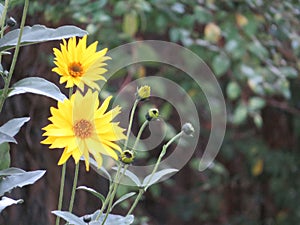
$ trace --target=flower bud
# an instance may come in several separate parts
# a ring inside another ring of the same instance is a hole
[[[91,218],[92,219],[90,215],[86,215],[83,217],[83,221],[86,223],[87,223],[91,222]]]
[[[146,117],[147,120],[150,121],[153,119],[157,119],[159,116],[159,110],[155,108],[151,108],[153,109],[149,109],[145,117]]]
[[[122,152],[120,158],[121,161],[125,164],[129,164],[133,162],[134,160],[134,154],[133,152],[129,150],[126,150]]]
[[[10,26],[8,27],[13,27],[17,24],[16,20],[12,17],[8,18],[6,21],[6,25]]]
[[[151,90],[150,86],[146,85],[142,86],[137,90],[137,91],[136,95],[137,99],[142,100],[144,100],[150,97],[150,94]]]
[[[192,136],[192,135],[194,132],[195,131],[194,128],[191,123],[185,123],[182,127],[181,131],[182,130],[186,135]]]

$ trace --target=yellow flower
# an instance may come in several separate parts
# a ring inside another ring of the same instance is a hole
[[[111,96],[104,100],[101,106],[99,107],[98,93],[90,90],[83,96],[79,91],[72,95],[70,99],[66,99],[62,102],[58,102],[58,108],[51,107],[50,111],[52,116],[48,119],[52,122],[42,129],[46,132],[42,135],[48,137],[40,143],[45,144],[50,144],[50,149],[57,148],[64,148],[63,153],[57,165],[62,165],[72,156],[77,164],[82,156],[84,157],[87,172],[89,169],[89,155],[91,154],[95,159],[99,167],[102,165],[102,154],[110,156],[116,160],[118,160],[118,156],[115,150],[122,152],[120,147],[114,142],[126,138],[123,133],[124,129],[120,128],[117,122],[112,122],[115,116],[119,114],[121,108],[118,106],[107,112],[106,111],[112,97]]]
[[[150,97],[151,90],[150,86],[146,85],[142,86],[137,90],[137,91],[136,95],[138,99],[142,100],[146,99]]]
[[[83,90],[85,84],[91,88],[99,90],[99,87],[95,81],[102,80],[106,79],[102,76],[107,70],[103,67],[107,64],[103,62],[112,58],[105,56],[107,48],[97,52],[97,41],[86,47],[87,36],[85,36],[77,42],[79,43],[76,45],[76,37],[70,38],[68,44],[64,39],[62,44],[60,45],[61,49],[53,48],[54,52],[55,58],[54,62],[57,67],[53,68],[52,71],[55,72],[61,76],[60,83],[66,83],[66,88],[74,87],[76,85],[79,89]]]

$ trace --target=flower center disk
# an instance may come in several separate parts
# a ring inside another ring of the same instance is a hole
[[[83,74],[83,69],[81,63],[78,62],[74,62],[70,64],[68,68],[69,72],[72,77],[81,77]]]
[[[75,135],[75,136],[80,138],[83,139],[87,138],[91,136],[93,131],[93,126],[91,122],[83,119],[76,122],[75,123],[73,127]]]

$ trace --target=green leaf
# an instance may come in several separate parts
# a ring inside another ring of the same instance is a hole
[[[242,123],[246,120],[248,114],[247,107],[245,104],[241,103],[236,107],[236,108],[233,115],[232,121],[233,123],[238,125]]]
[[[264,99],[259,97],[254,97],[250,98],[250,99],[248,103],[248,107],[250,109],[248,110],[255,111],[262,109],[265,105],[266,103]]]
[[[278,68],[282,74],[288,78],[296,78],[298,77],[298,73],[296,69],[292,67],[281,67],[279,68]]]
[[[19,187],[21,188],[22,187],[26,185],[32,184],[34,183],[44,175],[46,171],[44,170],[35,170],[37,171],[24,172],[26,171],[22,172],[7,176],[5,179],[0,181],[0,195],[1,197],[4,193],[8,192],[14,188]]]
[[[127,34],[128,36],[132,37],[136,34],[138,27],[138,22],[137,13],[135,11],[131,11],[130,13],[125,14],[123,21],[123,32]]]
[[[60,27],[55,29],[51,28],[47,28],[46,26],[40,25],[35,25],[31,27],[29,26],[24,27],[23,33],[21,41],[21,46],[33,44],[48,41],[58,40],[65,39],[75,36],[77,36],[81,37],[87,34],[87,32],[77,27],[73,26],[68,26],[70,25]],[[4,35],[4,36],[0,41],[0,51],[2,51],[14,48],[17,44],[20,29],[16,29],[16,30],[11,31]]]
[[[0,127],[0,131],[10,136],[14,136],[18,133],[20,129],[24,124],[30,120],[30,117],[23,117],[19,118],[15,118],[10,120]]]
[[[111,209],[113,209],[115,206],[123,201],[124,201],[129,198],[135,195],[137,193],[135,192],[132,192],[128,193],[119,198],[114,204],[113,204]]]
[[[10,91],[8,96],[10,97],[19,94],[27,93],[31,93],[43,95],[54,99],[58,101],[63,101],[66,97],[65,95],[61,93],[60,89],[54,84],[42,78],[36,77],[29,77],[21,80],[17,82],[12,86],[12,90]]]
[[[241,89],[237,82],[233,81],[232,81],[227,85],[226,90],[227,97],[231,100],[234,100],[238,98],[239,97],[241,93]]]
[[[263,120],[260,114],[256,113],[255,113],[253,117],[253,120],[257,128],[261,128],[263,124]]]
[[[1,170],[9,168],[11,160],[10,159],[10,152],[9,154],[10,147],[8,143],[4,143],[0,144],[0,173],[1,171]]]
[[[230,61],[229,57],[224,54],[221,54],[214,57],[212,63],[212,67],[214,72],[218,77],[222,75],[229,69],[230,65]]]
[[[102,194],[91,188],[84,186],[81,186],[77,187],[77,190],[84,190],[92,194],[96,197],[100,199],[102,203],[103,204],[105,200],[105,198]]]
[[[2,197],[2,199],[0,201],[0,213],[7,207],[12,205],[15,204],[19,204],[23,203],[23,200],[22,199],[16,200],[6,197]]]
[[[86,225],[86,223],[84,222],[82,218],[80,218],[73,214],[69,212],[65,211],[62,211],[56,210],[51,212],[53,213],[53,214],[63,219],[69,223],[69,224],[76,225]]]
[[[145,180],[144,178],[142,186],[145,187],[146,187],[147,184],[147,188],[148,187],[159,181],[160,179],[166,175],[177,172],[179,170],[170,168],[168,169],[164,169],[157,172],[153,174],[153,176],[151,174],[145,177]],[[152,178],[150,177],[152,176]]]
[[[136,185],[136,186],[140,187],[141,185],[141,183],[139,179],[135,174],[128,170],[125,171],[124,175],[134,182]],[[112,167],[113,170],[117,171],[119,169],[116,167]],[[121,170],[121,173],[123,173],[124,171],[123,167]]]
[[[252,54],[256,56],[260,59],[263,59],[268,57],[268,52],[266,48],[258,41],[255,41],[253,42],[248,45],[247,44],[248,49]]]

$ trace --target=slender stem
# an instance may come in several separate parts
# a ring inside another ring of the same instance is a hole
[[[19,52],[21,41],[22,36],[25,23],[27,14],[27,12],[29,5],[29,0],[25,0],[22,17],[21,21],[19,34],[17,43],[12,61],[8,76],[6,80],[5,81],[3,92],[0,98],[0,111],[1,113],[6,97],[7,99],[9,88],[10,82],[13,74],[17,59]]]
[[[79,170],[79,162],[78,162],[75,167],[75,172],[74,177],[72,190],[71,195],[70,203],[69,208],[69,212],[72,212],[75,198],[75,194],[77,185]]]
[[[4,8],[2,14],[1,21],[1,25],[0,38],[3,38],[5,29],[5,23],[7,11],[9,3],[9,0],[5,0]],[[0,64],[2,60],[2,53],[0,53]]]
[[[126,150],[128,143],[130,132],[132,127],[133,119],[136,108],[139,101],[140,100],[135,100],[134,104],[132,108],[130,117],[129,122],[129,123],[126,136],[127,137],[125,141],[124,149],[122,150]]]
[[[137,150],[135,149],[140,139],[141,135],[145,128],[149,123],[149,122],[147,119],[142,125],[139,131],[136,139],[132,149],[134,152]]]
[[[63,195],[65,181],[66,167],[66,163],[62,165],[61,181],[60,186],[59,198],[58,205],[58,210],[60,211],[62,209]],[[59,225],[60,219],[61,218],[57,216],[56,219],[56,225]]]
[[[145,192],[146,192],[153,177],[158,168],[159,165],[162,159],[165,154],[167,149],[172,142],[173,142],[183,134],[183,131],[182,131],[176,135],[171,139],[164,145],[156,163],[148,181],[144,187],[144,188],[139,189],[139,193],[131,207],[128,212],[127,215],[131,214],[135,208],[141,198],[144,193]]]
[[[143,188],[140,188],[139,191],[138,195],[135,200],[127,214],[127,216],[131,214],[137,205],[143,194],[145,192]]]
[[[109,190],[107,194],[108,197],[107,197],[102,205],[102,206],[99,213],[96,218],[96,221],[98,221],[100,217],[103,213],[103,211],[104,211],[106,207],[109,202],[110,196],[112,192],[113,188],[113,183],[110,183]]]
[[[108,199],[109,197],[109,205],[108,205],[105,217],[102,223],[102,225],[104,225],[107,219],[108,215],[111,210],[111,207],[117,190],[118,185],[120,180],[120,176],[121,168],[122,168],[121,164],[119,164],[116,176],[115,177],[115,182],[113,186],[113,190],[110,196],[107,196]]]

